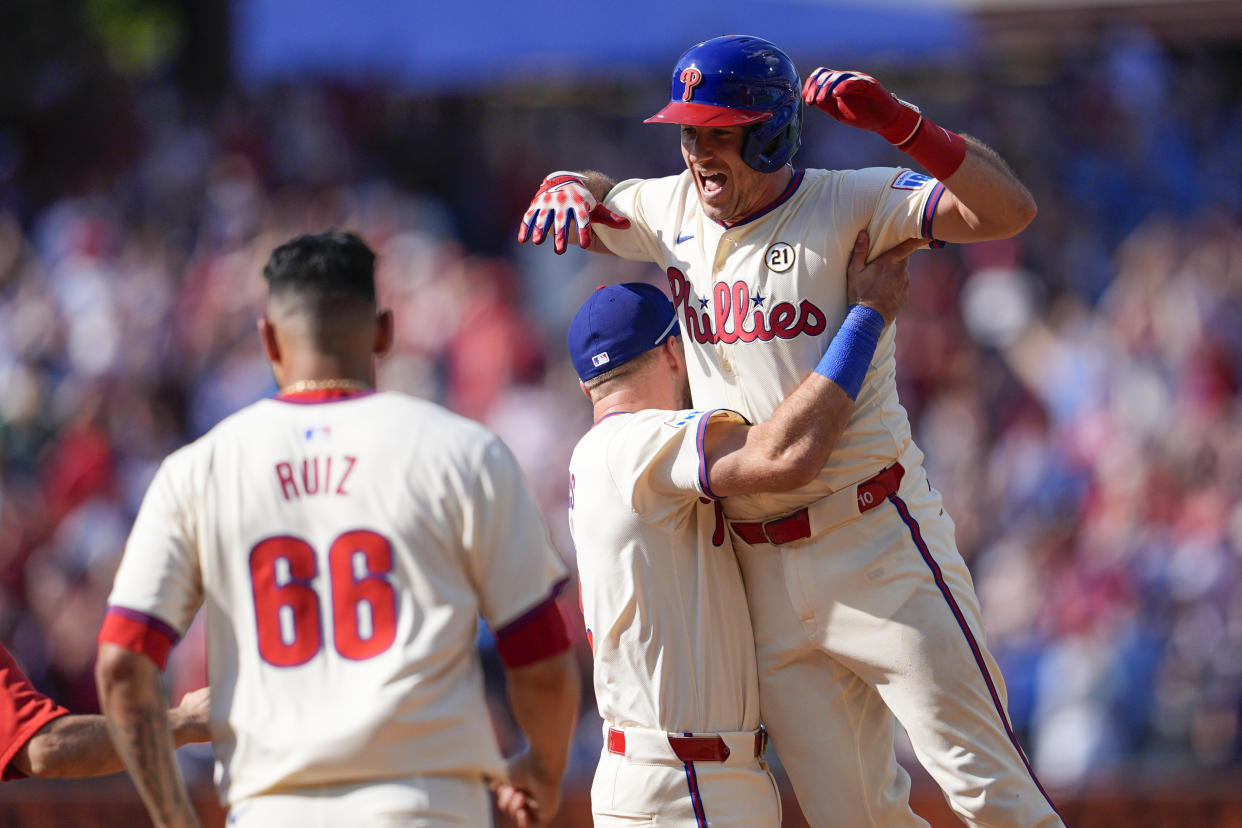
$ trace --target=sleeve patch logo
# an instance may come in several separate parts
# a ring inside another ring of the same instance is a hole
[[[796,261],[796,254],[793,248],[787,243],[780,242],[770,246],[765,253],[765,262],[770,270],[777,273],[788,271]]]
[[[908,170],[901,173],[891,184],[891,188],[896,189],[915,190],[919,189],[927,183],[932,180],[929,176],[913,171]]]
[[[697,418],[704,412],[700,410],[690,410],[692,411],[679,412],[664,422],[665,425],[675,428],[682,428]]]

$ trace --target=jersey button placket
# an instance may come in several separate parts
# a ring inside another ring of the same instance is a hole
[[[737,244],[730,236],[727,229],[718,243],[713,265],[713,276],[715,281],[719,282],[726,267],[728,254]],[[716,342],[717,360],[724,379],[728,384],[733,385],[733,364],[730,357],[731,346],[724,342]],[[722,335],[723,331],[717,331],[717,335]]]

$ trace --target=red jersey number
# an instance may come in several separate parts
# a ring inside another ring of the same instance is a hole
[[[392,551],[388,540],[374,531],[354,530],[340,535],[330,547],[329,562],[334,612],[333,618],[335,647],[342,656],[355,660],[363,660],[379,654],[393,644],[396,632],[396,596],[394,588],[385,577],[392,569]]]
[[[319,595],[312,582],[319,573],[318,556],[309,543],[293,536],[277,536],[262,540],[251,550],[250,567],[260,657],[276,667],[293,667],[307,662],[321,650],[324,638]],[[372,657],[389,648],[395,640],[397,599],[395,590],[386,577],[392,570],[392,551],[388,539],[370,530],[352,530],[337,537],[328,550],[334,648],[342,656],[356,661]]]

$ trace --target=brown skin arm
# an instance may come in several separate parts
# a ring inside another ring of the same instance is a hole
[[[147,656],[110,643],[100,645],[96,669],[96,680],[100,704],[114,743],[157,828],[201,828],[201,823],[195,811],[174,756],[174,747],[167,702],[160,680],[160,671],[157,665]]]
[[[963,136],[966,142],[966,155],[960,167],[944,181],[946,192],[937,206],[933,223],[934,237],[948,242],[963,243],[1008,238],[1022,231],[1035,217],[1037,209],[1033,196],[996,152],[971,136]]]
[[[814,371],[780,404],[767,422],[754,426],[725,422],[710,423],[705,434],[705,460],[711,490],[719,496],[790,490],[807,484],[820,472],[853,414],[854,402],[837,383]],[[889,325],[905,302],[908,286],[906,256],[927,244],[926,240],[910,239],[882,254],[869,264],[864,261],[870,241],[865,231],[858,235],[847,272],[847,293],[850,304],[864,304],[878,311]]]
[[[578,717],[581,692],[579,672],[571,650],[506,672],[509,702],[516,722],[527,739],[528,749],[510,759],[508,765],[508,780],[496,786],[498,807],[510,816],[520,828],[529,828],[546,825],[558,811],[561,798],[561,782],[566,766],[570,744]]]
[[[47,778],[81,778],[122,772],[126,768],[111,740],[104,716],[91,714],[70,714],[54,719],[42,728],[15,754],[11,764],[28,777]],[[210,691],[206,688],[201,688],[185,695],[180,706],[169,711],[175,742],[178,747],[188,743],[210,741],[207,718]]]

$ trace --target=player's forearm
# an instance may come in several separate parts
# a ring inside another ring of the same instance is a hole
[[[125,764],[112,741],[104,716],[93,714],[70,714],[53,720],[40,729],[15,755],[13,761],[16,768],[28,777],[47,778],[77,778],[111,774],[125,771]],[[185,705],[169,710],[169,720],[175,744],[179,747],[188,743],[210,741],[205,704],[200,707]]]
[[[195,812],[175,758],[166,700],[160,682],[159,668],[147,657],[111,644],[102,644],[97,663],[96,676],[99,699],[112,739],[142,798],[155,825],[161,828],[199,828],[201,824]]]
[[[508,696],[514,719],[528,741],[533,760],[547,780],[558,783],[565,770],[570,744],[578,717],[581,692],[581,682],[572,651],[567,651],[527,666],[506,671]]]
[[[731,495],[793,490],[810,483],[824,466],[848,424],[854,408],[854,401],[837,383],[817,373],[812,373],[781,403],[768,421],[738,432],[744,434],[744,442],[730,453],[726,446],[708,447],[710,484],[714,493],[722,498]],[[714,455],[727,454],[713,463]]]
[[[952,198],[943,200],[938,207],[933,226],[936,237],[949,242],[972,242],[1011,237],[1022,231],[1035,217],[1037,209],[1033,196],[996,152],[971,136],[964,136],[966,143],[966,156],[957,171],[943,181]]]
[[[124,765],[111,740],[104,717],[99,715],[66,715],[52,721],[39,730],[14,757],[14,765],[27,776],[48,778],[65,777],[86,777],[115,773],[125,770]]]
[[[615,179],[601,172],[592,170],[588,170],[580,173],[586,179],[586,185],[596,200],[602,202],[611,190],[616,186],[617,182]]]

